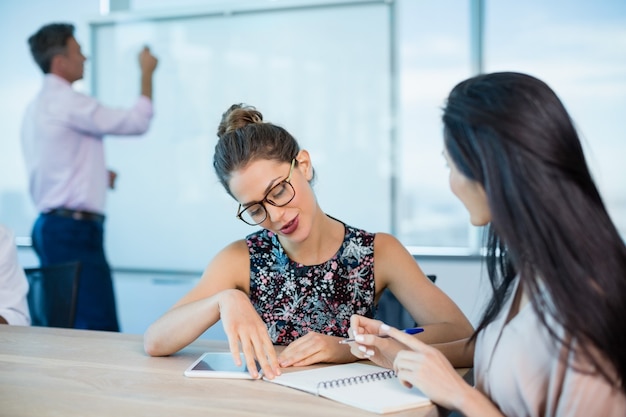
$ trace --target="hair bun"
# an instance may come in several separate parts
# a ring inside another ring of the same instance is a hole
[[[227,111],[223,113],[221,121],[218,127],[217,135],[220,137],[226,134],[246,126],[250,124],[263,123],[263,118],[262,113],[258,111],[255,107],[239,103],[241,104],[233,104]]]

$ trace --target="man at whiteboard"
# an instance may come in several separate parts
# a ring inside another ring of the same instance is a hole
[[[81,270],[75,327],[85,329],[119,331],[111,273],[104,251],[104,238],[105,204],[107,188],[112,188],[116,174],[106,169],[103,141],[104,135],[140,135],[148,130],[153,113],[152,98],[152,77],[158,61],[146,46],[139,54],[139,64],[141,69],[140,96],[132,108],[116,109],[104,106],[95,99],[74,90],[71,84],[83,77],[85,57],[74,35],[74,26],[66,23],[52,23],[42,27],[28,39],[31,53],[36,63],[44,73],[42,88],[27,108],[23,120],[21,136],[23,153],[28,173],[30,195],[39,213],[32,232],[33,245],[42,266],[77,260],[81,262]]]

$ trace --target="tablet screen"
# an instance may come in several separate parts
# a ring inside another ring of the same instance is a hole
[[[242,365],[237,367],[230,352],[206,352],[197,359],[185,372],[186,376],[222,378],[231,378],[252,379],[245,362],[245,357],[241,354]],[[257,371],[261,370],[257,362]]]

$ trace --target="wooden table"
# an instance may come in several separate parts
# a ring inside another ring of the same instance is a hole
[[[172,357],[154,358],[144,354],[141,335],[82,330],[0,325],[0,415],[13,417],[26,416],[55,416],[66,417],[81,416],[131,417],[140,416],[201,416],[205,417],[282,416],[315,417],[376,415],[293,389],[263,381],[192,378],[183,377],[183,372],[200,354],[208,350],[227,350],[227,342],[198,340]],[[446,415],[445,411],[432,405],[391,415],[395,416],[432,417]]]

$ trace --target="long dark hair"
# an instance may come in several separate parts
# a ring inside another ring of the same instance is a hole
[[[299,145],[294,137],[282,127],[263,121],[263,115],[255,107],[242,104],[233,104],[223,115],[217,131],[218,139],[215,149],[213,165],[220,182],[228,193],[232,196],[228,183],[232,172],[244,167],[253,160],[264,159],[290,163],[297,155],[300,150]]]
[[[487,267],[494,292],[473,337],[495,319],[511,292],[512,284],[518,276],[543,324],[554,337],[565,342],[547,323],[551,317],[565,329],[566,337],[576,340],[581,352],[610,383],[626,391],[626,333],[623,328],[626,317],[626,247],[609,216],[589,171],[578,135],[571,119],[558,97],[544,82],[525,74],[503,72],[480,75],[461,82],[450,93],[443,114],[445,146],[451,159],[465,176],[481,184],[485,190],[491,212],[491,221],[487,233]],[[608,359],[618,376],[594,354],[595,348]]]

